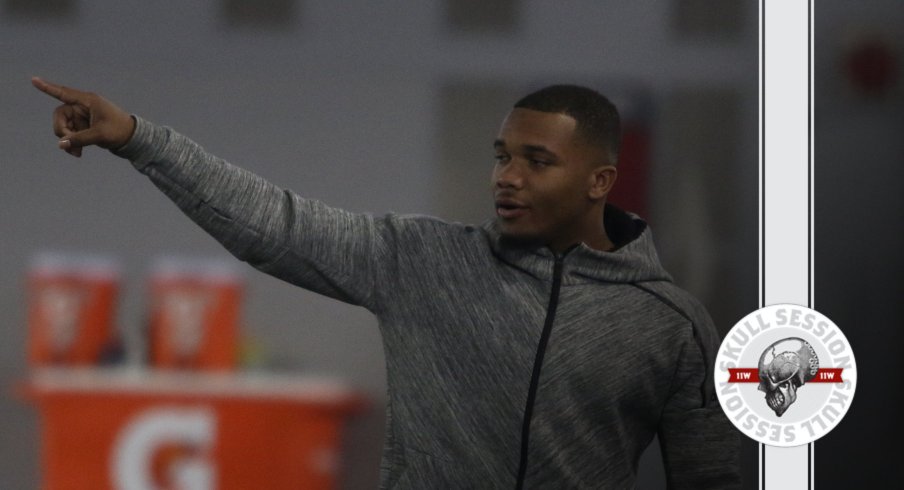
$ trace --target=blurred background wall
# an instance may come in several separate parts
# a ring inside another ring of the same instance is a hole
[[[722,332],[757,305],[757,2],[706,0],[577,1],[573,2],[438,0],[407,2],[279,0],[134,1],[0,0],[0,139],[0,308],[4,340],[0,345],[0,424],[0,488],[36,488],[39,422],[32,409],[10,396],[8,387],[26,374],[23,281],[29,259],[39,250],[95,253],[118,257],[124,268],[124,288],[117,319],[127,341],[129,363],[143,363],[144,278],[151,260],[165,254],[229,258],[126,162],[93,148],[79,161],[57,150],[49,121],[54,102],[30,87],[30,75],[103,94],[127,110],[187,134],[213,152],[305,196],[355,211],[435,214],[451,220],[482,221],[491,211],[488,185],[494,133],[511,104],[528,90],[550,82],[586,83],[612,97],[639,138],[635,175],[642,200],[623,197],[651,221],[664,263],[677,280],[705,302]],[[897,184],[901,175],[901,17],[896,0],[868,0],[856,5],[825,1],[817,4],[817,307],[843,326],[857,353],[862,383],[845,424],[826,438],[827,447],[846,448],[863,426],[878,435],[883,421],[873,414],[891,415],[886,384],[871,386],[869,369],[888,370],[900,347],[900,297],[902,202]],[[355,420],[345,438],[343,488],[374,488],[377,482],[386,378],[376,323],[368,312],[313,295],[246,268],[248,285],[242,330],[262,349],[261,367],[272,371],[333,374],[348,380],[374,400],[376,408]],[[848,47],[838,34],[847,30],[885,33],[897,78],[881,96],[861,94],[845,82],[841,60]],[[639,488],[664,487],[655,445],[643,458]],[[841,448],[833,455],[817,449],[820,472],[844,479],[838,462],[855,454]],[[746,488],[755,488],[756,450],[745,444]],[[877,457],[863,458],[875,479],[886,471]]]
[[[855,353],[859,375],[857,394],[843,423],[815,444],[817,488],[879,488],[900,485],[902,471],[897,463],[904,456],[899,419],[904,385],[894,374],[904,353],[904,253],[904,194],[901,183],[904,176],[904,83],[904,11],[900,2],[872,0],[864,2],[816,2],[815,105],[815,288],[814,307],[825,314],[843,329]]]

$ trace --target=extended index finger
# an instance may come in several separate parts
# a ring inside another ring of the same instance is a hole
[[[34,87],[64,103],[70,104],[82,102],[86,94],[77,90],[62,86],[50,83],[38,77],[32,77],[31,81]]]

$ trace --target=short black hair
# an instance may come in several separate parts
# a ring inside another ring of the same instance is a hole
[[[586,142],[603,150],[608,157],[610,164],[615,165],[618,160],[621,139],[620,118],[616,107],[603,95],[589,88],[576,85],[560,84],[546,87],[527,95],[516,102],[513,108],[524,108],[543,112],[565,114],[576,120],[578,133]]]

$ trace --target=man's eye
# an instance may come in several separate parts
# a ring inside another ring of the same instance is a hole
[[[545,166],[549,165],[549,161],[534,159],[530,159],[529,161],[531,165],[540,166]]]
[[[494,157],[498,164],[499,163],[504,163],[508,161],[510,157],[507,155],[501,154],[499,154]]]

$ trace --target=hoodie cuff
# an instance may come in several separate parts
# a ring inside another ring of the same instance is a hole
[[[153,124],[136,115],[131,115],[135,122],[135,128],[132,136],[128,142],[121,147],[110,151],[115,155],[129,160],[135,168],[141,171],[155,160],[155,156],[164,148],[168,139],[168,133],[166,129]]]

